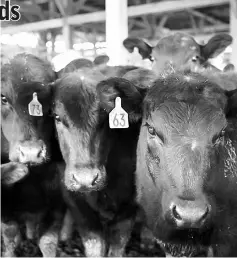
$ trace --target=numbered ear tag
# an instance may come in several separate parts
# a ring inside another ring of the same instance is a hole
[[[28,105],[29,114],[32,116],[43,116],[42,107],[42,106],[38,100],[36,91],[34,94],[33,92],[33,99]]]
[[[121,107],[121,98],[119,97],[118,96],[115,100],[115,108],[110,112],[109,117],[109,124],[110,128],[121,128],[119,129],[127,128],[129,127],[128,116],[127,112]]]

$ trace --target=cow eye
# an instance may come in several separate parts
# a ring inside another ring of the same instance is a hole
[[[192,57],[192,62],[197,62],[199,58],[199,56],[196,56]]]
[[[7,98],[3,95],[1,93],[1,98],[2,104],[7,104],[8,103]]]
[[[154,127],[153,127],[149,125],[148,124],[147,128],[150,135],[155,136],[156,135],[156,131],[155,131]]]
[[[213,144],[217,144],[220,143],[223,138],[225,134],[225,130],[222,130],[221,132],[213,137],[212,142]]]
[[[56,114],[54,114],[54,119],[55,117],[56,122],[61,122],[61,121],[60,117]]]
[[[150,56],[149,58],[151,62],[155,62],[153,61],[155,60],[154,57]]]

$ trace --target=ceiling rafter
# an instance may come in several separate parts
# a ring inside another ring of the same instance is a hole
[[[46,19],[46,18],[43,11],[39,5],[37,4],[36,0],[31,0],[31,2],[33,6],[37,11],[38,15],[40,18],[41,19],[43,20]]]
[[[196,34],[198,30],[197,24],[193,15],[191,14],[193,13],[188,12],[189,18],[191,22],[191,25],[195,33]]]
[[[30,13],[36,15],[40,16],[39,15],[39,10],[35,8],[32,4],[32,2],[28,2],[30,3],[21,3],[20,7],[20,11],[23,13]],[[16,1],[11,1],[11,4],[14,5],[18,5],[20,4]]]
[[[162,27],[166,24],[168,17],[167,15],[179,11],[184,12],[191,8],[192,18],[186,19],[190,17],[181,17],[186,24],[185,28],[190,28],[192,22],[194,25],[194,18],[199,31],[201,22],[201,21],[205,21],[204,25],[207,26],[213,24],[228,25],[228,22],[224,23],[217,19],[198,11],[192,9],[228,4],[230,0],[192,0],[166,1],[152,2],[148,4],[141,4],[147,2],[146,1],[136,0],[129,0],[129,5],[133,2],[140,3],[139,5],[128,6],[128,17],[136,17],[133,22],[130,22],[130,29],[141,29],[153,27]],[[39,7],[42,9],[49,8],[44,13],[45,16],[50,19],[37,22],[33,22],[29,27],[28,24],[24,24],[25,20],[22,19],[23,25],[19,25],[6,28],[6,22],[2,31],[2,32],[7,33],[22,30],[26,31],[41,30],[48,30],[62,27],[64,23],[62,18],[67,14],[67,19],[68,25],[72,25],[78,27],[77,24],[91,23],[91,24],[100,22],[104,24],[105,16],[105,11],[96,11],[103,6],[102,5],[84,0],[69,0],[71,4],[70,9],[68,6],[64,7],[62,2],[65,0],[34,0],[34,2],[38,4],[49,3]],[[24,0],[22,6],[26,9],[27,14],[22,13],[23,18],[32,11],[32,17],[29,19],[39,20],[39,12],[36,13],[36,8],[33,8],[32,0]],[[50,5],[52,1],[58,4],[54,11],[50,10]],[[85,11],[90,13],[73,15],[75,11]],[[171,17],[167,26],[172,27],[173,18]],[[157,20],[160,15],[162,17],[157,25]],[[212,12],[219,11],[216,7]],[[19,0],[11,0],[19,3]],[[66,11],[61,10],[65,7]],[[151,34],[155,34],[153,30]],[[221,12],[221,17],[224,17]],[[177,28],[181,26],[174,26]],[[218,18],[218,15],[214,16]],[[144,18],[142,23],[142,17]],[[71,8],[72,12],[69,11]],[[61,17],[58,19],[54,18]]]
[[[163,16],[160,21],[158,25],[159,28],[163,28],[165,25],[169,17],[169,14],[167,14]]]
[[[80,0],[75,3],[74,4],[74,14],[78,13],[82,8],[85,4],[87,0]]]
[[[66,10],[66,9],[62,0],[55,0],[56,5],[62,16],[65,17],[67,15]]]
[[[224,24],[223,22],[219,20],[208,15],[207,15],[195,10],[190,10],[188,11],[194,15],[194,16],[202,18],[207,21],[211,23],[212,24]]]

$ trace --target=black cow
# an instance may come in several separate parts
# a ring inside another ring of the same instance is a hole
[[[142,122],[137,149],[137,169],[136,174],[137,200],[145,212],[147,225],[167,253],[173,256],[199,256],[203,255],[226,256],[236,256],[237,228],[236,212],[237,208],[237,198],[235,193],[237,189],[237,128],[236,108],[237,104],[237,90],[226,92],[221,84],[223,80],[215,79],[207,74],[203,74],[188,72],[176,72],[163,78],[158,78],[148,90],[143,101],[136,104],[144,110],[139,113],[137,107],[127,111],[133,115],[142,116]],[[216,76],[222,76],[225,74],[217,73]],[[131,83],[127,83],[129,88]]]
[[[227,64],[224,68],[223,71],[225,72],[230,71],[234,71],[235,70],[235,66],[234,65],[230,63],[231,64]]]
[[[157,78],[157,75],[151,70],[150,70],[143,68],[139,68],[128,71],[122,77],[127,80],[131,82],[141,91],[141,89],[146,89],[150,87]]]
[[[115,66],[102,65],[95,67],[92,66],[89,68],[93,68],[94,72],[96,70],[106,77],[106,78],[115,77],[121,77],[127,73],[128,72],[136,69],[139,67],[133,66],[129,66],[131,65],[125,66]],[[77,66],[71,66],[71,64],[69,68],[66,66],[62,72],[61,71],[57,73],[58,78],[62,78],[66,73],[70,73],[78,70],[81,69],[89,67],[90,66],[86,66],[82,65],[81,67]],[[84,70],[87,71],[87,69]]]
[[[101,67],[105,66],[109,60],[109,57],[106,55],[98,55],[93,62],[87,59],[83,58],[79,58],[72,61],[59,71],[56,73],[58,78],[62,78],[65,73],[70,73],[78,69],[86,68]]]
[[[79,58],[77,59],[76,59],[72,61],[59,71],[56,73],[58,78],[60,78],[64,76],[64,74],[72,72],[78,69],[86,67],[91,68],[94,66],[92,61],[89,60],[84,58]]]
[[[55,256],[58,234],[60,227],[59,221],[62,219],[64,208],[60,188],[60,181],[58,169],[56,162],[61,160],[61,155],[55,139],[54,140],[53,120],[50,115],[51,101],[51,89],[46,85],[55,79],[54,72],[49,64],[34,56],[29,54],[20,54],[11,60],[9,64],[4,65],[1,70],[1,117],[2,148],[1,153],[3,166],[1,165],[3,177],[1,181],[2,187],[2,202],[1,209],[2,233],[5,250],[3,256],[15,256],[15,249],[19,242],[21,234],[18,228],[18,224],[26,224],[26,234],[29,239],[36,237],[35,227],[37,223],[43,224],[40,227],[40,240],[39,245],[44,256]],[[34,93],[37,93],[38,100],[42,106],[43,116],[32,116],[29,114],[28,105],[32,100]]]
[[[192,36],[181,32],[178,32],[171,35],[164,37],[158,41],[157,45],[153,47],[148,44],[141,39],[128,37],[130,38],[125,39],[123,43],[126,48],[131,54],[136,46],[143,59],[150,59],[153,63],[153,70],[158,74],[162,73],[166,71],[189,68],[195,69],[200,66],[205,67],[210,67],[215,70],[217,69],[207,62],[209,58],[213,58],[225,50],[226,47],[232,43],[232,38],[230,35],[222,33],[214,36],[204,45],[199,45]]]
[[[96,57],[93,62],[95,66],[104,65],[108,63],[110,59],[109,58],[107,55],[100,55]]]
[[[102,66],[97,69],[107,78],[114,77],[123,77],[126,73],[130,71],[135,70],[139,67],[135,66],[129,65],[122,66],[123,65],[119,66]]]
[[[89,69],[83,69],[67,75],[55,83],[54,88],[54,104],[55,122],[61,149],[66,164],[66,168],[64,177],[65,191],[65,196],[77,225],[83,241],[86,256],[103,256],[107,253],[110,256],[121,256],[123,252],[130,235],[136,213],[136,206],[134,200],[135,189],[134,180],[136,148],[136,144],[139,130],[139,126],[133,125],[126,129],[110,129],[109,124],[108,113],[114,108],[115,96],[119,93],[126,96],[127,88],[127,84],[117,84],[118,79],[104,80],[96,87],[97,83],[106,78],[97,71]],[[141,95],[133,85],[130,89],[131,93],[131,97]],[[122,103],[124,110],[130,103],[129,98]],[[131,103],[134,108],[136,103]]]

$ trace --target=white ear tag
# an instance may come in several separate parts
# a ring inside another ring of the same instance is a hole
[[[116,97],[115,102],[115,107],[109,114],[109,124],[110,128],[121,128],[119,129],[127,128],[129,127],[128,116],[127,112],[121,107],[121,99],[120,97]]]
[[[28,105],[29,114],[32,116],[43,116],[42,107],[42,106],[38,100],[36,91],[34,94],[33,92],[33,99]]]

